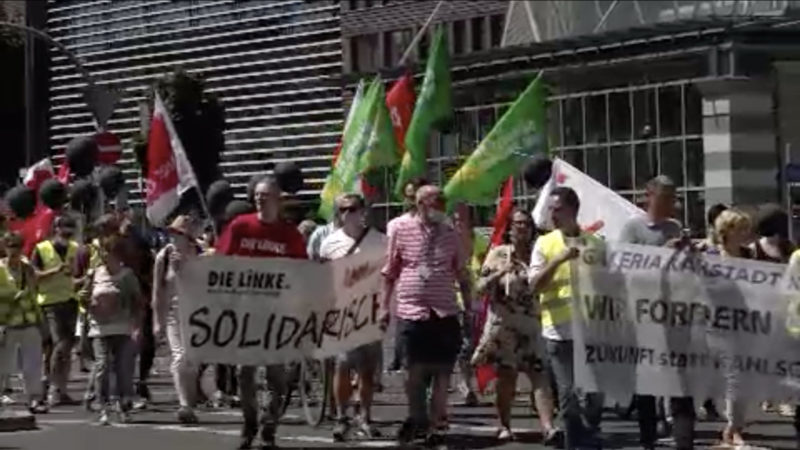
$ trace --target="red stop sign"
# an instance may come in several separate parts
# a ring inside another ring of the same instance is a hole
[[[107,131],[103,131],[95,134],[95,141],[97,144],[99,150],[98,157],[98,163],[108,165],[114,164],[121,158],[122,152],[122,145],[120,139],[112,133]]]

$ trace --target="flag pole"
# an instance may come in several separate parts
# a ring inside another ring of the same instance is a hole
[[[424,24],[409,44],[398,63],[399,66],[402,66],[410,55],[411,53],[427,31],[434,18],[438,12],[440,8],[444,3],[444,0],[440,0],[436,5]]]

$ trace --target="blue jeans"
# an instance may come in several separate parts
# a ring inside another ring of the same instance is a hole
[[[592,440],[599,431],[603,404],[603,395],[599,393],[587,393],[585,397],[585,406],[582,406],[574,384],[574,374],[573,341],[558,341],[545,339],[547,357],[555,380],[558,393],[559,405],[559,418],[565,434],[565,449],[569,450],[578,448],[583,446],[584,442]]]
[[[133,377],[135,369],[135,346],[129,335],[110,335],[93,338],[93,343],[95,355],[95,365],[91,376],[95,381],[98,400],[104,407],[110,403],[113,396],[119,401],[123,407],[127,407],[127,401],[133,397]],[[110,391],[111,383],[110,379],[113,374],[115,382],[116,393],[112,396]]]

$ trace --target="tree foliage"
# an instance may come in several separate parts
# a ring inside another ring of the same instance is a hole
[[[0,27],[0,85],[0,139],[4,162],[0,167],[0,181],[7,185],[14,185],[18,177],[18,170],[25,165],[24,132],[25,128],[24,81],[24,41],[20,33],[15,30]],[[7,18],[4,9],[0,4],[0,21],[5,21],[13,18]]]

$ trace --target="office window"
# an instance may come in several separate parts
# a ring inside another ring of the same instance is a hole
[[[459,20],[452,23],[453,31],[453,41],[452,45],[453,49],[453,54],[456,55],[464,53],[465,49],[466,37],[466,27],[464,21]]]
[[[502,37],[504,29],[504,15],[494,15],[489,18],[490,28],[490,44],[492,48],[496,48],[501,46],[502,42]]]
[[[484,19],[483,17],[480,17],[471,19],[472,32],[471,41],[471,51],[479,51],[484,49],[484,31],[485,33]]]

